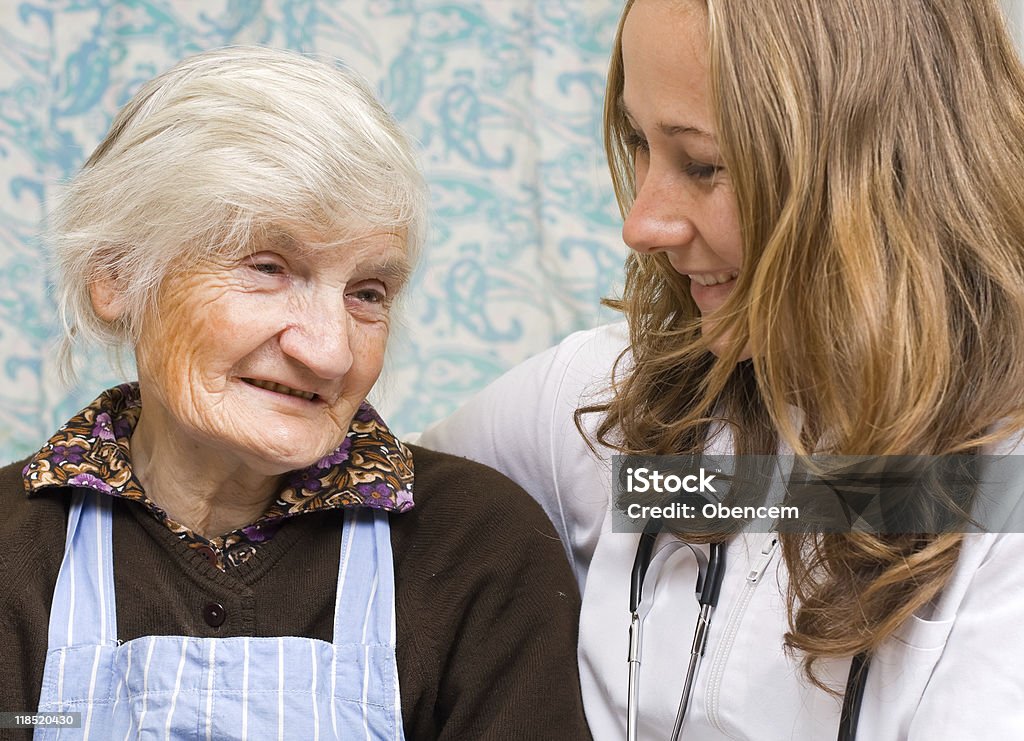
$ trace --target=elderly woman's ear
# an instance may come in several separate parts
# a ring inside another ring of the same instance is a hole
[[[97,317],[106,322],[112,324],[122,319],[125,307],[124,295],[119,287],[117,277],[113,275],[105,275],[92,278],[89,283],[90,296],[93,309]]]

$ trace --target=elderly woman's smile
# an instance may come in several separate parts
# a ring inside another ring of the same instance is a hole
[[[322,402],[322,398],[317,394],[313,392],[289,387],[275,382],[250,378],[242,378],[241,380],[254,386],[279,394],[283,394],[311,402],[315,400]]]
[[[403,237],[393,232],[373,231],[345,241],[345,249],[318,249],[289,238],[242,257],[210,261],[185,274],[169,277],[157,297],[156,307],[143,322],[136,354],[144,409],[133,442],[133,449],[151,440],[189,452],[189,457],[208,460],[205,470],[246,469],[264,475],[274,475],[310,465],[340,445],[360,405],[380,374],[388,336],[390,305],[408,270]],[[117,314],[113,291],[95,290],[94,299],[100,312]],[[141,449],[135,453],[149,459],[151,451]]]

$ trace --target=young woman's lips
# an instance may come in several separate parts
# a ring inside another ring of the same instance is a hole
[[[691,297],[702,311],[710,310],[718,307],[728,297],[735,285],[738,271],[722,271],[724,272],[710,273],[687,274],[690,280],[690,287]]]

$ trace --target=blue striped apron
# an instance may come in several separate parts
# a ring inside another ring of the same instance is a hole
[[[202,638],[182,636],[147,636],[118,645],[113,574],[111,497],[81,488],[75,492],[69,518],[67,539],[50,615],[48,647],[39,708],[40,712],[82,712],[81,729],[38,728],[34,738],[94,739],[101,741],[128,739],[367,739],[397,741],[403,739],[396,658],[393,563],[387,514],[377,511],[353,508],[345,513],[335,611],[333,643],[299,637],[262,637]]]

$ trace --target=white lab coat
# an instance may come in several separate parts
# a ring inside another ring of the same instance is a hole
[[[579,653],[582,689],[587,716],[596,741],[620,741],[625,738],[629,578],[639,535],[612,532],[610,451],[591,452],[573,423],[573,410],[605,392],[611,367],[627,343],[625,326],[618,324],[578,333],[506,374],[452,416],[425,432],[419,443],[486,463],[510,476],[540,501],[562,536],[583,593]],[[873,659],[860,716],[858,738],[867,741],[957,739],[1024,739],[1024,540],[1020,534],[969,534],[953,577],[928,615],[916,616],[898,630]],[[752,533],[735,538],[726,548],[726,574],[681,738],[693,741],[728,739],[835,739],[842,701],[810,685],[802,675],[798,660],[784,651],[786,571],[770,534]],[[683,548],[665,564],[645,626],[640,685],[640,739],[668,739],[679,701],[697,613],[695,559]],[[850,666],[849,659],[820,662],[831,683],[841,691]],[[720,453],[730,450],[728,435],[719,435],[712,446]],[[1017,492],[1024,490],[1024,481],[1012,482]],[[584,421],[593,430],[596,419]]]

